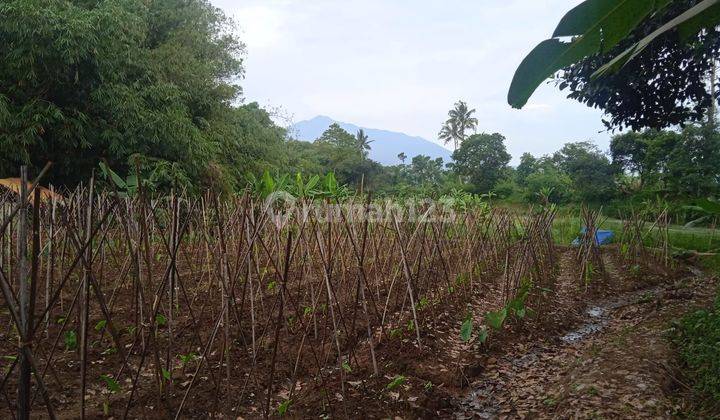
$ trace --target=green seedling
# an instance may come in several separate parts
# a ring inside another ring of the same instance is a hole
[[[406,380],[406,377],[402,375],[396,375],[395,377],[386,387],[387,390],[392,390],[400,386],[405,384]]]

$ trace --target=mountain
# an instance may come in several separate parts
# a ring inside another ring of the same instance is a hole
[[[384,165],[396,165],[400,163],[397,155],[403,151],[407,157],[406,164],[416,155],[426,155],[433,158],[442,157],[445,163],[450,163],[452,151],[423,138],[402,133],[356,126],[353,124],[336,121],[326,116],[317,116],[311,119],[299,122],[290,127],[290,136],[298,140],[307,141],[315,141],[331,124],[336,123],[345,130],[354,135],[361,127],[372,141],[369,157],[374,160]]]

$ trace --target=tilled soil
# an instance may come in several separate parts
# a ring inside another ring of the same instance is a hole
[[[509,346],[504,354],[488,359],[481,374],[472,381],[469,392],[455,403],[456,410],[451,417],[462,418],[671,418],[677,409],[671,397],[678,386],[685,386],[673,371],[674,354],[667,336],[672,321],[693,308],[710,304],[716,286],[714,279],[706,278],[696,271],[659,285],[645,285],[639,289],[588,302],[585,320],[567,332],[538,341]],[[608,260],[610,281],[620,284],[612,259]]]

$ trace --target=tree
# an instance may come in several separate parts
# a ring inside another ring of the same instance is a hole
[[[260,107],[255,101],[243,106],[227,108],[221,111],[227,114],[218,119],[212,130],[212,138],[216,140],[223,152],[215,159],[233,187],[244,187],[240,183],[248,172],[260,175],[266,169],[270,170],[284,168],[287,164],[289,156],[286,139],[286,130],[276,125],[268,112]]]
[[[526,189],[525,200],[530,202],[551,203],[559,204],[569,201],[572,196],[573,186],[570,177],[552,165],[545,165],[537,171],[529,174],[526,179]]]
[[[400,152],[397,156],[399,160],[400,160],[402,165],[404,165],[407,158],[407,156],[404,152]]]
[[[678,34],[670,33],[658,38],[620,71],[596,78],[592,75],[608,61],[608,57],[617,56],[630,45],[657,28],[670,17],[677,16],[694,1],[675,1],[665,11],[645,21],[623,41],[607,54],[601,54],[589,57],[564,69],[556,80],[557,85],[564,91],[568,92],[568,97],[592,107],[598,107],[605,111],[604,123],[609,128],[629,127],[636,131],[646,127],[658,129],[683,124],[690,121],[701,121],[714,112],[714,91],[716,83],[712,75],[720,46],[720,31],[712,28],[693,37],[693,42],[682,42]]]
[[[588,142],[577,142],[566,144],[552,156],[552,161],[563,173],[567,174],[572,181],[577,198],[582,201],[598,201],[610,198],[615,191],[614,178],[616,171],[607,157],[594,145]]]
[[[714,28],[720,21],[720,0],[684,1],[654,0],[586,0],[568,12],[560,21],[551,38],[538,44],[523,61],[516,71],[508,93],[508,104],[518,108],[523,107],[536,88],[546,79],[565,67],[570,81],[577,80],[577,84],[571,85],[564,79],[559,87],[572,87],[571,97],[605,109],[613,117],[607,125],[614,126],[626,125],[636,129],[643,126],[660,127],[683,122],[688,118],[697,118],[710,103],[699,78],[712,62],[717,48],[717,32]],[[625,69],[622,76],[612,76],[629,63],[638,67]],[[700,105],[684,106],[688,100]],[[695,49],[698,42],[705,43],[704,47]]]
[[[672,193],[683,196],[701,197],[716,194],[718,190],[718,184],[720,180],[720,134],[712,123],[702,125],[689,125],[680,133],[679,140],[675,142],[665,164],[665,184]]]
[[[431,157],[424,155],[418,155],[413,157],[410,165],[408,169],[408,175],[413,185],[421,187],[437,184],[439,183],[443,174],[443,158],[438,158],[432,159]]]
[[[74,183],[87,178],[103,157],[118,171],[127,172],[136,158],[156,167],[175,167],[196,184],[204,182],[210,166],[222,160],[225,151],[221,150],[218,136],[229,126],[237,126],[238,112],[232,111],[232,103],[240,98],[241,89],[235,82],[243,76],[243,44],[230,34],[231,24],[221,11],[205,0],[161,0],[149,2],[138,0],[103,1],[29,0],[6,0],[0,6],[0,87],[0,176],[16,176],[19,164],[29,164],[36,170],[48,161],[56,162],[49,179],[56,183]]]
[[[359,129],[356,134],[356,139],[357,147],[360,152],[363,156],[363,157],[367,157],[368,152],[371,148],[370,144],[375,140],[369,140],[368,136],[365,133],[363,129]]]
[[[520,162],[516,170],[516,176],[518,185],[522,186],[526,186],[526,181],[528,176],[533,173],[537,171],[538,162],[536,158],[531,154],[526,152],[521,155]]]
[[[471,115],[475,113],[475,109],[469,109],[466,103],[460,100],[454,104],[454,108],[448,112],[448,119],[443,125],[439,133],[439,137],[446,144],[452,141],[454,146],[454,150],[457,150],[459,146],[466,138],[466,131],[477,129],[478,119]]]
[[[333,123],[322,133],[320,137],[315,140],[316,143],[324,143],[339,147],[352,149],[357,152],[361,152],[360,151],[356,137],[351,134],[342,128],[337,123]]]
[[[504,143],[505,137],[498,133],[490,134],[473,134],[453,153],[452,157],[455,162],[453,168],[458,175],[468,178],[476,192],[490,192],[502,176],[511,158],[510,154],[506,150]]]
[[[322,174],[333,171],[340,183],[359,185],[362,179],[370,177],[379,172],[380,168],[378,163],[368,159],[358,145],[358,138],[343,129],[335,123],[328,127],[313,144],[293,144],[290,153],[300,153],[299,157],[291,157],[290,161],[294,171]]]

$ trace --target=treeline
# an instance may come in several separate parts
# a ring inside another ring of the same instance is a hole
[[[273,123],[268,113],[254,104],[240,105],[244,46],[233,33],[234,27],[224,14],[205,0],[6,0],[0,5],[0,177],[17,176],[19,164],[28,164],[35,173],[48,161],[55,162],[49,180],[56,185],[73,185],[88,178],[102,160],[121,173],[132,173],[139,169],[142,177],[161,187],[180,184],[197,190],[210,184],[232,189],[241,184],[245,173],[281,166],[285,132]]]
[[[161,191],[174,187],[199,192],[211,188],[223,191],[238,191],[267,172],[277,178],[283,175],[305,178],[332,173],[337,181],[352,190],[372,191],[376,196],[439,196],[453,192],[488,194],[511,201],[559,203],[588,202],[629,202],[660,197],[675,200],[716,195],[719,189],[720,139],[715,121],[687,126],[681,130],[631,132],[613,137],[608,154],[587,142],[570,143],[548,156],[523,155],[517,168],[512,168],[502,134],[468,134],[477,130],[477,120],[465,102],[457,101],[437,136],[454,147],[452,162],[400,153],[397,165],[383,166],[367,157],[373,141],[362,130],[351,134],[334,124],[312,143],[288,139],[286,130],[273,121],[273,116],[255,103],[244,104],[240,82],[244,74],[244,44],[235,36],[232,22],[207,0],[115,0],[8,0],[0,3],[0,156],[0,178],[17,176],[20,164],[28,164],[34,174],[49,160],[55,163],[48,180],[55,185],[72,186],[89,178],[101,162],[124,176],[139,173],[145,182]]]

